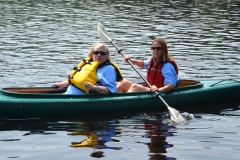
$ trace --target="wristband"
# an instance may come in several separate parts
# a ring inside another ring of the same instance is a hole
[[[99,87],[96,85],[97,88],[95,92],[98,93],[99,91]]]

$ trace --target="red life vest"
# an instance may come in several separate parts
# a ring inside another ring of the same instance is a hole
[[[156,63],[153,65],[153,59],[151,58],[148,64],[147,77],[148,82],[152,85],[154,85],[159,88],[162,87],[163,87],[164,81],[164,76],[162,74],[162,66],[165,64],[163,63],[171,62],[174,67],[177,74],[178,76],[178,69],[177,65],[173,59],[169,61],[162,63],[164,62],[160,62]]]

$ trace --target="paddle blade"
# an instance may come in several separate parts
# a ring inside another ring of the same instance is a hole
[[[108,34],[104,26],[99,22],[98,23],[97,29],[98,35],[98,37],[103,41],[107,42],[111,42],[112,40]]]
[[[170,114],[170,118],[173,122],[178,123],[184,122],[187,120],[179,113],[180,112],[175,109],[171,107],[168,107],[169,112]]]

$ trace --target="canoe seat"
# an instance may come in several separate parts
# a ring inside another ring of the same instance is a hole
[[[192,80],[182,80],[180,79],[178,83],[178,84],[177,88],[182,87],[194,85],[202,83],[200,81]]]

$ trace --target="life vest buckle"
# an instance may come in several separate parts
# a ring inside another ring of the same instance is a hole
[[[74,77],[70,75],[68,77],[69,79],[73,79]]]
[[[92,58],[90,59],[83,59],[82,61],[86,64],[91,64],[92,60],[93,62]]]
[[[75,67],[72,69],[78,71],[78,72],[82,70],[81,68]]]

